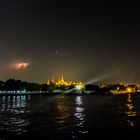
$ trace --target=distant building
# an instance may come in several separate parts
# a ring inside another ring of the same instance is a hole
[[[73,85],[74,86],[79,85],[84,86],[84,84],[82,82],[78,81],[65,81],[63,77],[63,74],[60,79],[59,77],[58,80],[55,80],[53,77],[52,80],[48,80],[47,84],[50,85],[52,83],[58,86],[63,86],[61,85],[68,86],[72,86]]]

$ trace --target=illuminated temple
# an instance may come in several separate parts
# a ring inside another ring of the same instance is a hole
[[[70,86],[73,85],[74,86],[79,85],[83,86],[84,84],[82,82],[78,81],[65,81],[63,77],[62,75],[61,78],[58,78],[57,82],[53,77],[52,80],[48,80],[47,84],[50,85],[52,83],[58,86],[62,86],[62,85],[66,86]]]

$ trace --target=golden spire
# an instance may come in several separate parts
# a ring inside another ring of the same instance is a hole
[[[64,83],[64,79],[62,74],[61,78],[61,82]]]
[[[48,78],[47,84],[49,85],[50,84],[50,80]]]
[[[51,82],[54,82],[54,78],[53,76]]]
[[[61,81],[59,77],[58,82],[59,84]]]

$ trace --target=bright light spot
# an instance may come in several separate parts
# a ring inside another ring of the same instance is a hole
[[[82,89],[82,85],[77,85],[74,87],[78,90],[81,90]]]
[[[55,53],[56,55],[60,53],[58,52],[57,50]]]
[[[129,87],[125,90],[128,92],[132,92],[132,88]]]
[[[29,65],[29,63],[22,62],[20,63],[15,64],[15,68],[18,69],[24,69],[28,67]]]
[[[24,62],[20,61],[16,61],[10,64],[10,68],[18,70],[22,70],[28,68],[30,66],[30,62]]]

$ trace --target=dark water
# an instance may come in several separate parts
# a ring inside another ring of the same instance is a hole
[[[13,139],[38,138],[43,138],[53,140],[57,140],[86,139],[97,139],[101,138],[108,139],[119,139],[123,138],[130,139],[139,138],[140,130],[140,96],[138,95],[126,94],[128,95],[95,95],[73,96],[48,96],[38,95],[12,96],[4,96],[0,97],[0,139],[8,139],[15,138]]]

